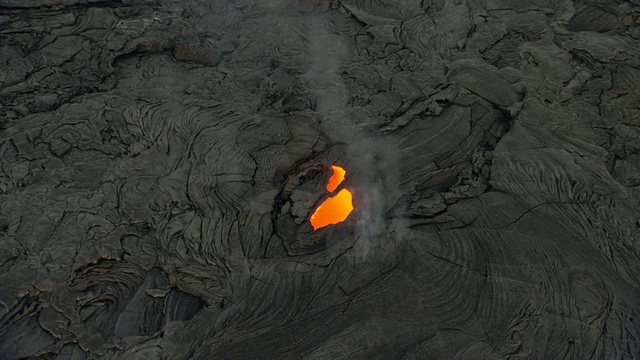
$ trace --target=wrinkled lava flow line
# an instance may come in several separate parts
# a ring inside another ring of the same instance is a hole
[[[353,210],[353,197],[350,191],[343,188],[335,195],[328,198],[319,205],[311,216],[310,221],[314,229],[314,231],[318,229],[326,226],[343,222]],[[331,193],[336,190],[339,185],[345,180],[346,171],[342,168],[336,165],[332,166],[333,173],[326,186],[327,190]]]

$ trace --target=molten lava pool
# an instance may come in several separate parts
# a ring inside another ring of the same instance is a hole
[[[314,229],[314,231],[318,229],[326,226],[343,222],[353,210],[353,198],[351,192],[344,188],[335,195],[328,198],[318,206],[312,215],[310,221]],[[333,173],[326,187],[330,193],[334,192],[345,179],[346,171],[342,168],[336,165],[332,166]]]

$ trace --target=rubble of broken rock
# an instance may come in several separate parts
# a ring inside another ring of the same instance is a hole
[[[326,358],[477,359],[523,357],[541,359],[636,358],[640,347],[640,1],[374,0],[118,0],[0,0],[0,357],[4,359],[123,359],[166,358],[175,359]],[[326,194],[327,171],[333,162],[345,167],[355,209],[344,222],[313,231],[308,216]]]

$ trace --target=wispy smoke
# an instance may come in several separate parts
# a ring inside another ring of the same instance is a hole
[[[398,186],[400,157],[395,146],[384,139],[381,135],[373,134],[361,129],[349,119],[347,109],[349,94],[342,78],[342,67],[349,54],[348,42],[342,37],[332,31],[328,17],[318,16],[310,20],[307,33],[308,43],[307,55],[309,60],[309,70],[301,76],[302,83],[315,99],[316,109],[323,116],[322,129],[334,142],[347,144],[347,154],[349,166],[349,174],[353,175],[351,184],[355,189],[356,203],[359,219],[356,233],[358,240],[355,247],[357,260],[361,262],[366,260],[373,247],[381,246],[380,237],[388,225],[385,219],[385,212],[394,205],[401,193]]]
[[[359,218],[357,225],[357,233],[359,240],[355,247],[358,260],[365,260],[371,248],[381,246],[380,237],[384,230],[394,230],[398,233],[397,229],[388,229],[389,224],[384,214],[395,204],[401,193],[398,186],[400,157],[395,146],[380,136],[371,136],[369,137],[361,137],[353,142],[348,148],[352,168],[360,175],[355,184],[357,191],[356,195],[360,201]]]
[[[316,16],[310,20],[307,33],[308,44],[307,51],[307,56],[309,60],[309,67],[307,72],[300,77],[302,84],[313,96],[316,111],[322,114],[324,119],[322,125],[324,131],[331,136],[335,136],[335,140],[349,143],[353,138],[353,129],[345,114],[347,101],[349,96],[341,75],[341,67],[348,53],[348,48],[344,38],[329,30],[329,20],[323,16]]]

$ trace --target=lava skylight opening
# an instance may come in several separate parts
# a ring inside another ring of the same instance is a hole
[[[315,230],[330,225],[336,224],[345,221],[349,215],[353,210],[353,196],[349,190],[343,188],[335,195],[328,198],[317,207],[310,219],[311,224]],[[333,174],[325,188],[331,193],[334,192],[345,179],[346,170],[338,166],[332,165]]]
[[[341,167],[333,165],[331,168],[333,171],[333,173],[326,187],[327,189],[330,193],[336,190],[339,185],[343,182],[345,178],[346,170],[345,170]]]
[[[343,222],[353,210],[352,195],[350,191],[346,189],[341,189],[336,196],[327,198],[315,211],[311,217],[310,221],[314,229],[314,231],[318,229],[326,226]]]

